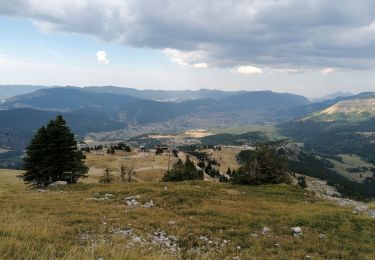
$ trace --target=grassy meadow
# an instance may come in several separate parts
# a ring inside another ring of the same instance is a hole
[[[220,165],[218,167],[221,172],[226,173],[228,169],[228,167],[232,169],[238,169],[240,165],[239,164],[236,157],[238,154],[242,149],[241,147],[237,147],[233,146],[234,147],[223,147],[222,146],[221,151],[219,151],[212,149],[207,149],[204,151],[208,154],[210,154],[210,158],[215,159]]]
[[[86,164],[90,169],[88,178],[83,180],[85,183],[98,183],[100,176],[102,176],[105,169],[109,168],[113,177],[115,182],[121,181],[120,176],[120,171],[121,165],[132,166],[136,171],[135,180],[139,182],[152,182],[159,181],[167,170],[169,157],[167,154],[157,155],[157,156],[153,153],[137,153],[133,152],[127,153],[117,151],[115,155],[99,155],[90,153],[86,153]],[[170,158],[170,166],[178,160],[172,155]]]
[[[351,208],[337,206],[327,201],[318,200],[312,193],[287,185],[271,185],[254,187],[199,181],[179,183],[141,182],[102,184],[92,182],[78,184],[42,192],[27,187],[15,177],[21,172],[0,169],[0,259],[232,259],[237,256],[241,259],[302,259],[308,256],[318,259],[375,259],[375,220],[361,214],[353,214]],[[174,238],[175,247],[178,251],[171,252],[169,247],[163,244],[153,242],[154,232],[163,231],[166,235]],[[156,207],[128,207],[125,197],[136,196],[141,206],[152,199]],[[304,234],[298,238],[293,236],[290,229],[293,226],[300,226]],[[270,232],[262,234],[263,226],[270,227]]]
[[[342,155],[338,155],[342,158],[342,162],[335,160],[329,160],[334,164],[335,168],[335,171],[351,180],[359,182],[363,182],[367,177],[372,177],[373,173],[370,169],[370,168],[375,166],[374,165],[363,160],[357,155],[341,154]],[[349,172],[347,169],[350,168],[356,168],[358,167],[368,167],[369,169],[370,170],[364,172],[358,173]]]

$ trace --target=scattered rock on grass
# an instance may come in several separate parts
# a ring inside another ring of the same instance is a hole
[[[262,230],[262,234],[265,236],[269,235],[269,234],[271,230],[269,227],[264,226]]]
[[[162,231],[157,231],[153,233],[153,235],[151,239],[151,243],[154,244],[156,244],[163,247],[163,248],[168,250],[170,253],[175,254],[180,251],[180,249],[177,244],[178,238],[175,236],[169,236],[164,232],[166,231],[160,230]]]
[[[300,237],[303,233],[301,228],[299,227],[291,227],[291,230],[294,236],[296,237]]]
[[[132,239],[133,242],[137,243],[141,243],[142,242],[142,238],[137,236],[134,236]]]
[[[124,229],[114,229],[110,231],[110,233],[119,235],[124,236],[128,236],[133,235],[133,228],[126,228]]]
[[[126,202],[129,207],[134,207],[139,206],[140,203],[135,199],[137,199],[141,197],[139,196],[130,196],[125,198]]]
[[[151,208],[155,207],[155,205],[153,201],[154,200],[149,200],[151,201],[147,202],[143,205],[142,206],[142,207],[147,208]]]

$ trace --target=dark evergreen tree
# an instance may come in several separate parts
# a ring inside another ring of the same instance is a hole
[[[262,144],[257,146],[255,150],[255,154],[242,166],[235,172],[232,173],[231,182],[237,184],[243,184],[256,185],[270,183],[276,183],[291,182],[287,171],[286,163],[281,159],[276,156],[274,152],[269,145]]]
[[[196,180],[203,180],[203,171],[198,170],[194,163],[190,160],[189,156],[186,156],[186,160],[184,164],[180,158],[173,166],[171,170],[167,171],[164,175],[162,180],[165,181],[175,181]]]
[[[232,172],[230,168],[228,166],[227,172],[227,174],[230,178],[232,176]]]
[[[66,181],[69,183],[76,183],[79,178],[86,176],[88,169],[84,164],[84,160],[85,158],[82,152],[78,150],[76,141],[74,137],[62,116],[57,116],[55,120],[51,120],[47,125],[40,128],[32,139],[26,150],[26,154],[24,158],[24,165],[25,173],[20,176],[26,183],[39,187],[46,186],[56,181]]]

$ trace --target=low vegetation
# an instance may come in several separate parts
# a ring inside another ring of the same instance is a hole
[[[22,172],[0,169],[0,242],[0,258],[5,259],[159,259],[231,259],[236,256],[242,259],[302,259],[309,256],[315,259],[375,259],[375,253],[373,249],[375,227],[374,222],[366,215],[352,214],[352,208],[339,207],[329,202],[318,199],[311,193],[289,185],[273,185],[247,186],[199,181],[172,183],[132,183],[90,184],[80,183],[43,192],[28,188],[16,177]],[[177,251],[172,250],[165,244],[155,242],[155,237],[163,233],[163,237],[175,238],[172,243]],[[142,205],[153,199],[154,206],[150,208],[139,206],[128,206],[127,201],[129,197],[138,196],[136,200]],[[303,235],[295,238],[290,229],[298,225],[303,231]]]

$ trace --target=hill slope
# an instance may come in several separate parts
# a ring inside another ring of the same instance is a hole
[[[242,259],[303,259],[308,255],[316,259],[373,259],[375,255],[373,248],[375,227],[372,220],[364,214],[353,214],[353,207],[341,207],[315,197],[312,193],[291,186],[277,185],[251,187],[247,186],[233,186],[228,184],[203,182],[169,183],[150,183],[80,184],[45,192],[37,192],[24,186],[16,177],[19,172],[0,170],[0,192],[6,199],[0,200],[0,258],[5,259],[25,258],[40,259],[60,258],[65,259],[172,259],[231,259],[236,256]],[[154,207],[128,206],[126,198],[130,196],[140,196],[135,199],[143,205],[153,199]],[[295,226],[300,226],[304,234],[298,238],[293,236],[290,228]],[[270,231],[262,233],[264,227],[268,227]]]
[[[11,134],[11,140],[13,145],[16,150],[21,150],[25,148],[34,132],[59,114],[62,114],[75,134],[84,135],[89,132],[104,131],[126,128],[126,124],[116,121],[101,113],[82,110],[77,110],[73,112],[68,112],[64,113],[53,111],[45,111],[28,108],[21,108],[23,109],[0,110],[0,134],[9,133]]]
[[[354,122],[359,121],[363,121],[375,116],[375,96],[371,96],[369,97],[361,98],[341,101],[325,109],[310,116],[306,117],[306,119],[310,119],[318,121],[350,121]]]
[[[30,93],[31,93],[40,89],[49,88],[46,86],[42,86],[24,85],[0,85],[0,103],[4,100],[10,98],[14,96],[19,95]]]

